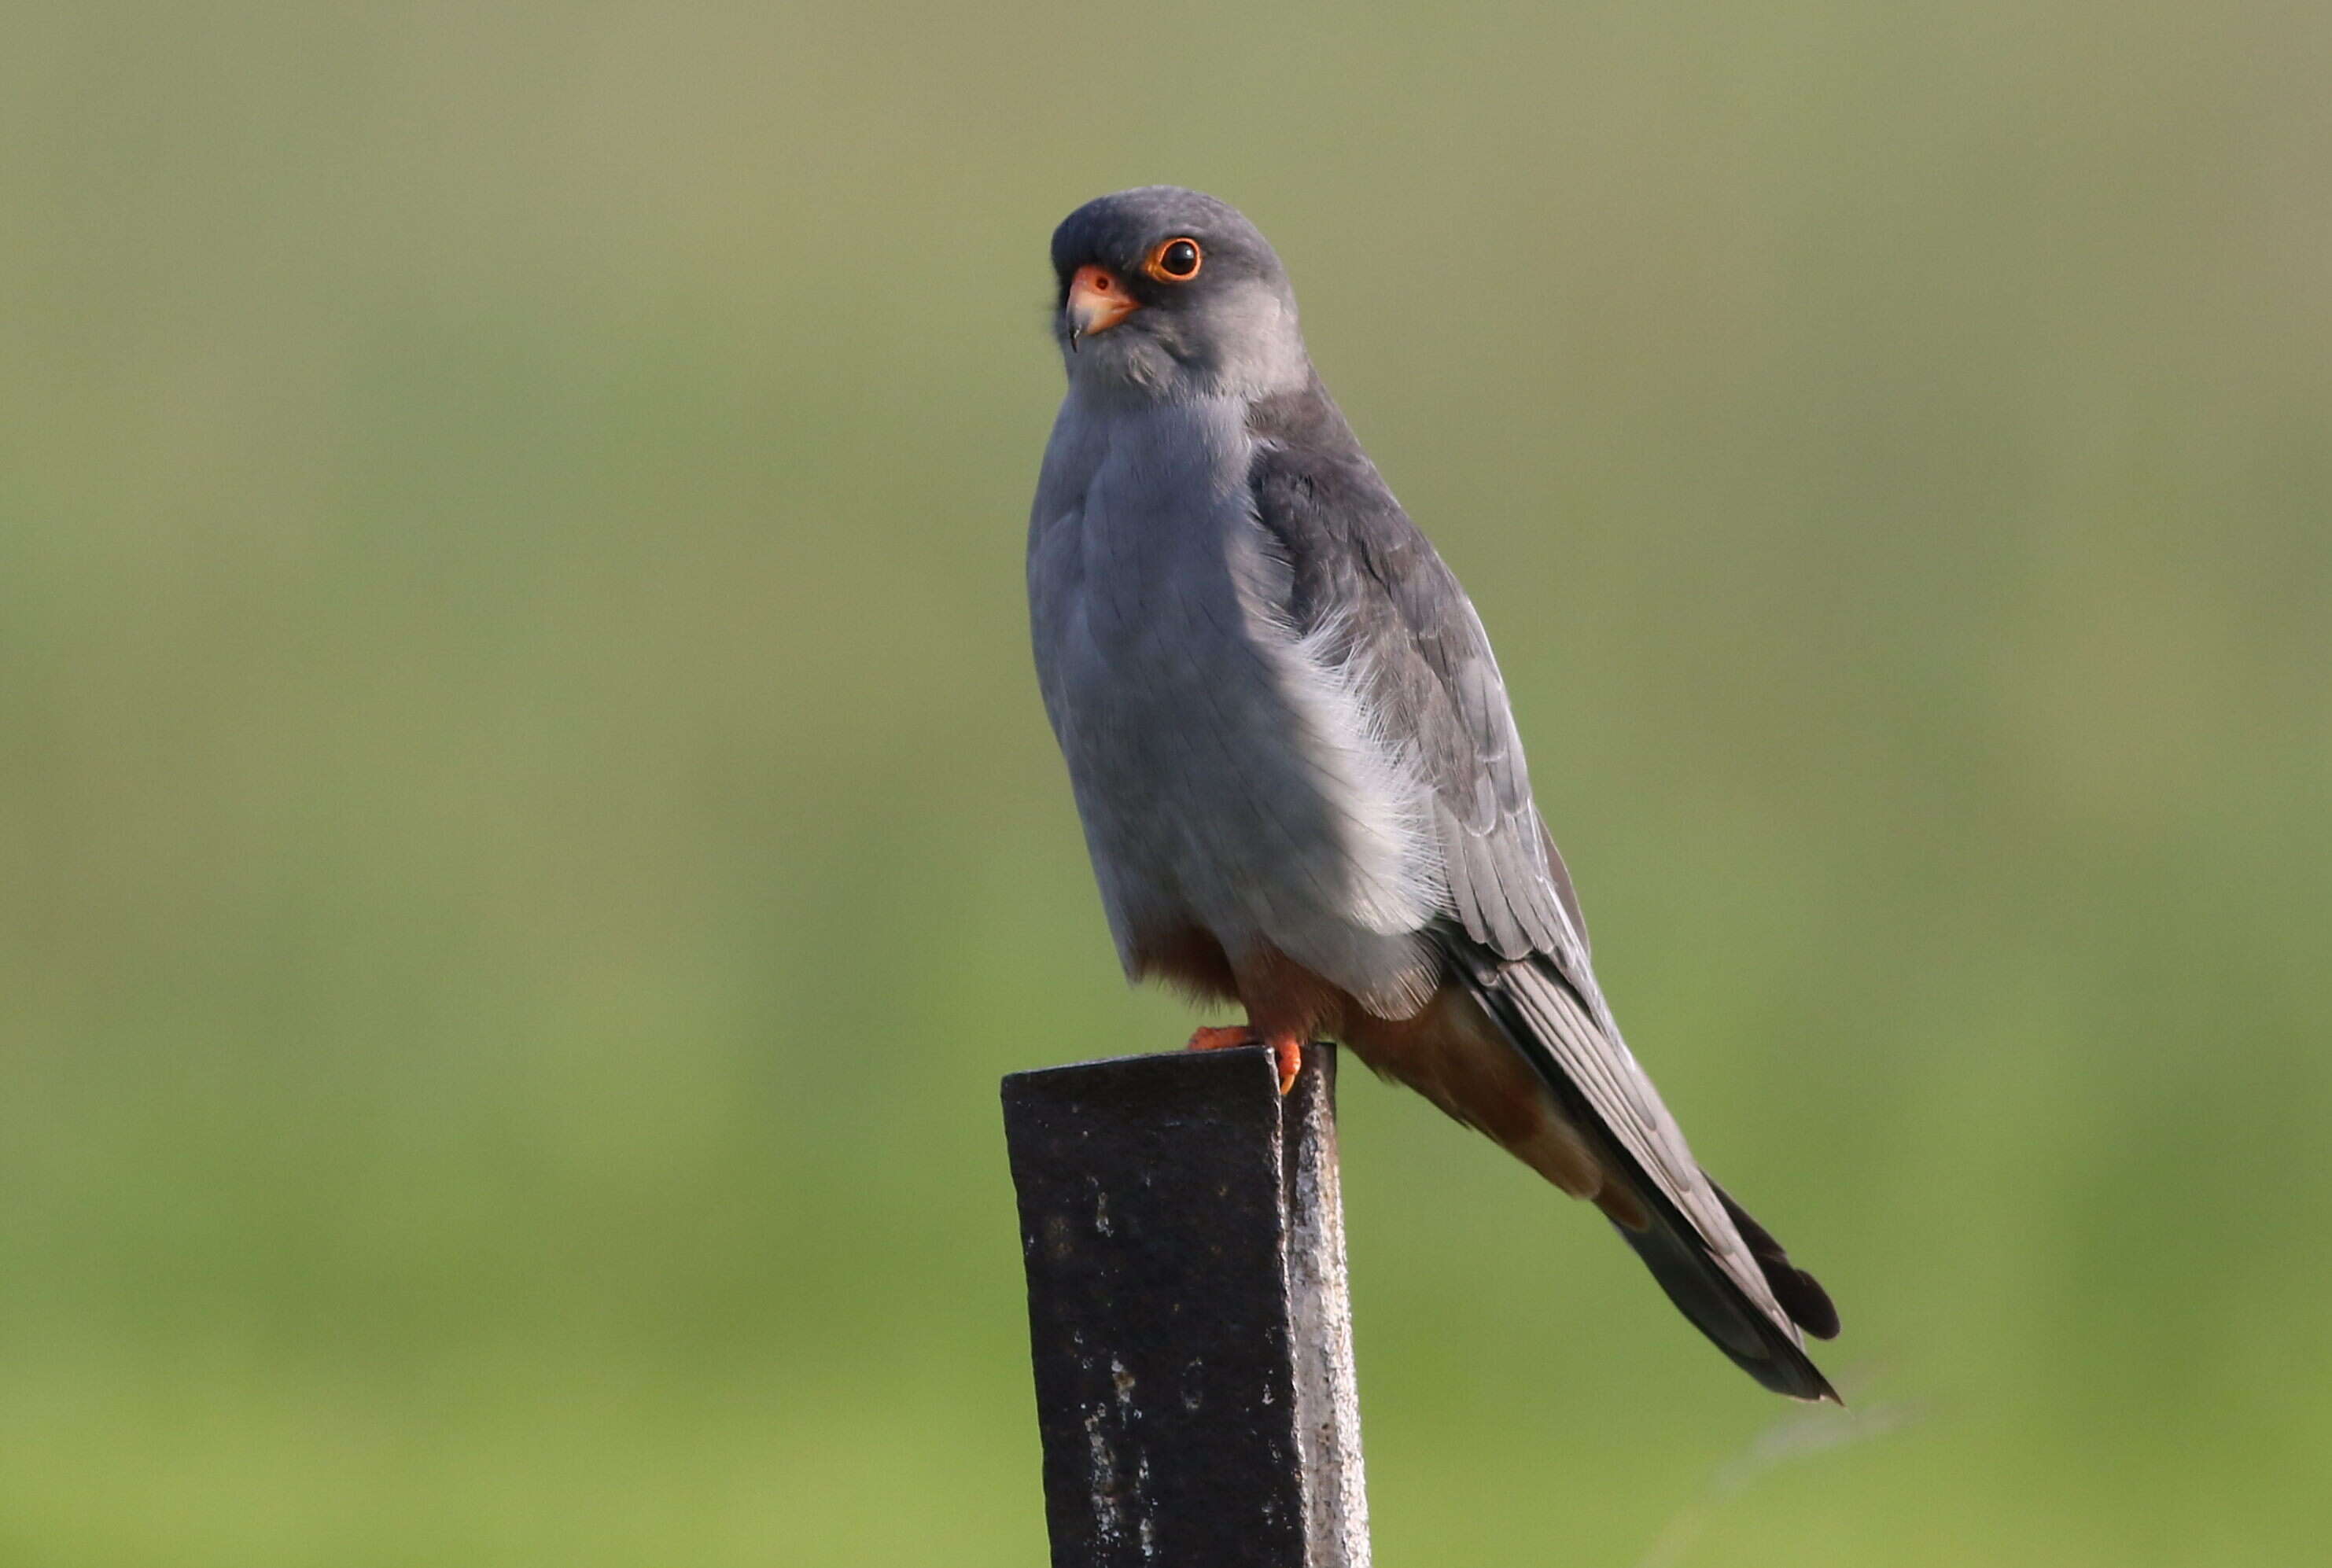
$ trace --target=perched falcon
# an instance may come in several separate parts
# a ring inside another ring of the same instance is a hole
[[[1285,1087],[1306,1038],[1333,1037],[1606,1215],[1688,1319],[1764,1387],[1802,1399],[1837,1399],[1802,1345],[1839,1328],[1827,1294],[1698,1164],[1652,1084],[1629,1051],[1592,973],[1587,932],[1570,879],[1538,814],[1500,673],[1473,605],[1367,457],[1309,361],[1283,264],[1257,230],[1228,205],[1190,190],[1155,186],[1104,196],[1074,211],[1053,234],[1056,334],[1069,383],[1047,448],[1030,521],[1027,577],[1043,698],[1066,759],[1110,924],[1125,970],[1244,1007],[1246,1028],[1199,1030],[1194,1047],[1260,1042],[1275,1050]]]

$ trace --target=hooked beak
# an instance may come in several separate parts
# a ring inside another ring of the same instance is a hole
[[[1080,338],[1107,330],[1141,307],[1128,292],[1123,281],[1109,270],[1094,264],[1085,264],[1074,273],[1065,308],[1069,320],[1069,344],[1074,352]]]

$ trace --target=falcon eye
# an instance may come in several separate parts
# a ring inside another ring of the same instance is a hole
[[[1144,272],[1154,280],[1164,282],[1185,282],[1197,275],[1202,264],[1202,253],[1197,242],[1188,237],[1176,237],[1164,242],[1153,249],[1144,265]]]

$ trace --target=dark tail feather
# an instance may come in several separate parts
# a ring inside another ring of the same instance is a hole
[[[1803,1332],[1823,1341],[1835,1338],[1840,1331],[1840,1315],[1824,1289],[1811,1273],[1793,1266],[1782,1247],[1704,1170],[1704,1173],[1759,1266],[1776,1299]]]
[[[1607,1154],[1607,1171],[1623,1179],[1647,1219],[1642,1229],[1614,1223],[1677,1309],[1762,1386],[1798,1399],[1842,1402],[1804,1351],[1801,1329],[1822,1337],[1837,1333],[1838,1315],[1813,1278],[1790,1264],[1782,1248],[1701,1171],[1649,1079],[1581,990],[1547,957],[1509,964],[1452,931],[1443,933],[1443,948],[1457,961],[1456,975],[1538,1073],[1567,1119]]]
[[[1704,1242],[1661,1204],[1647,1205],[1652,1219],[1642,1231],[1614,1223],[1614,1229],[1636,1252],[1674,1305],[1733,1362],[1770,1391],[1802,1400],[1843,1403],[1792,1334],[1773,1322],[1716,1263]],[[1817,1286],[1812,1295],[1827,1305]]]

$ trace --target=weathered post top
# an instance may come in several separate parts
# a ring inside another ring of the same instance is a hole
[[[1047,1518],[1055,1568],[1368,1568],[1370,1554],[1336,1155],[1333,1048],[1314,1045],[1290,1093],[1281,1097],[1270,1054],[1260,1047],[1120,1058],[1008,1076],[1003,1082],[1004,1109],[1027,1273]]]

